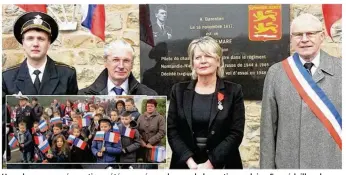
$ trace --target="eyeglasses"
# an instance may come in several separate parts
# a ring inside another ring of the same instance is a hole
[[[128,65],[132,64],[132,60],[128,59],[121,59],[116,58],[112,59],[107,59],[107,63],[108,62],[114,65],[119,65],[121,61],[122,61],[124,65]]]
[[[303,38],[304,34],[305,34],[307,38],[311,38],[316,36],[317,34],[323,32],[321,31],[313,31],[309,32],[296,32],[291,34],[294,38],[301,39]]]

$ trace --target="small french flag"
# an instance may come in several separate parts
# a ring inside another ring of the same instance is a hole
[[[67,140],[68,143],[73,144],[75,139],[77,138],[73,135],[69,135],[68,139]]]
[[[45,153],[44,154],[50,150],[50,146],[48,142],[48,139],[42,142],[42,143],[38,145],[39,149],[43,152],[41,153]]]
[[[114,143],[118,143],[120,139],[120,133],[118,132],[107,132],[105,136],[105,141],[111,142]]]
[[[104,139],[105,132],[103,131],[97,131],[95,135],[94,140],[99,141],[103,141]]]
[[[151,148],[151,160],[154,162],[163,162],[165,159],[166,151],[165,153],[165,148],[161,146],[153,146],[153,148]]]
[[[82,125],[83,127],[91,125],[90,124],[90,119],[88,118],[83,118],[82,121]]]
[[[87,143],[78,138],[76,138],[73,143],[73,145],[74,145],[83,150],[84,150],[87,144]]]
[[[43,135],[38,135],[40,136],[34,136],[34,140],[36,145],[37,145],[41,144],[44,140]]]
[[[135,134],[135,130],[130,128],[125,127],[125,129],[123,129],[121,135],[124,136],[131,138],[134,138]]]
[[[91,33],[98,37],[104,41],[105,41],[105,9],[104,5],[98,4],[87,4],[81,6],[83,16],[81,25],[87,28],[91,31]]]
[[[39,128],[41,132],[44,132],[48,130],[48,126],[46,122],[47,121],[41,120],[39,124]]]
[[[50,120],[51,124],[54,124],[52,125],[59,123],[63,122],[62,121],[60,117],[55,117]]]
[[[14,137],[10,140],[9,145],[11,148],[15,148],[18,144],[18,141],[16,137]]]
[[[63,124],[69,126],[70,124],[70,120],[65,118],[62,119]]]

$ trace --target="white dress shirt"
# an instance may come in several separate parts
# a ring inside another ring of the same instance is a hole
[[[315,58],[313,58],[311,62],[313,63],[313,67],[311,69],[311,75],[315,75],[314,74],[316,71],[320,63],[320,53],[319,51]],[[306,61],[302,58],[299,56],[300,60],[304,66],[305,62],[306,63],[308,62]]]
[[[109,77],[107,83],[108,95],[116,95],[116,93],[112,90],[114,87],[118,88],[122,88],[123,90],[122,95],[127,95],[128,93],[128,79],[127,79],[122,83],[120,87],[115,85],[114,84],[110,79]]]
[[[47,61],[47,60],[46,58],[44,64],[40,67],[39,68],[35,68],[32,66],[27,62],[27,63],[29,74],[33,83],[34,84],[36,77],[36,75],[34,73],[35,70],[39,70],[41,73],[39,75],[39,79],[41,83],[42,81],[42,79],[45,68]]]

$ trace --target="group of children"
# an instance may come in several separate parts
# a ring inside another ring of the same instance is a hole
[[[22,154],[22,162],[51,163],[49,162],[60,163],[87,163],[91,162],[104,163],[134,163],[138,162],[136,153],[140,148],[140,135],[136,127],[136,121],[133,120],[130,112],[125,111],[120,114],[115,110],[110,111],[110,117],[106,116],[102,113],[97,113],[98,109],[92,109],[90,111],[82,113],[77,110],[73,111],[70,116],[66,115],[59,121],[52,121],[53,118],[60,117],[59,111],[55,111],[52,118],[45,113],[42,116],[40,122],[35,121],[32,128],[26,128],[26,123],[22,122],[19,123],[19,128],[14,137],[17,138],[19,147]]]

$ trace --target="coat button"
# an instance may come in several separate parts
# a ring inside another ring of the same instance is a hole
[[[211,131],[211,134],[214,135],[215,133],[215,131]]]
[[[207,153],[209,153],[209,150],[206,150]]]

